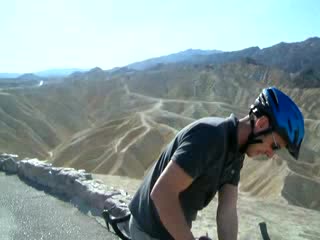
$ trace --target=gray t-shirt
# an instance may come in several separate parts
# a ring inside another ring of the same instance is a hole
[[[150,194],[155,183],[170,160],[174,161],[189,175],[193,178],[192,184],[185,190],[179,196],[181,206],[190,228],[193,220],[195,220],[198,211],[206,207],[215,195],[224,184],[238,185],[240,178],[240,173],[243,163],[244,155],[239,152],[239,148],[237,140],[237,133],[238,121],[233,114],[227,119],[212,117],[203,118],[194,122],[182,129],[168,145],[159,157],[158,161],[154,165],[145,178],[129,205],[132,215],[143,230],[151,236],[158,239],[164,240],[173,239],[161,222],[159,216],[151,198]]]

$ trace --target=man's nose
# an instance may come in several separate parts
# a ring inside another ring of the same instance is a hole
[[[270,149],[266,151],[266,154],[268,158],[272,158],[274,154],[274,151],[271,149]]]

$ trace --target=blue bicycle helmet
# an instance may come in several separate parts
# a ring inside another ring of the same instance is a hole
[[[255,102],[251,107],[251,112],[255,112],[255,115],[265,115],[269,118],[272,131],[276,131],[287,143],[287,148],[290,154],[296,159],[298,159],[301,144],[304,137],[304,119],[302,114],[297,105],[293,102],[291,98],[278,89],[274,87],[270,87],[262,90],[261,94],[258,97]]]

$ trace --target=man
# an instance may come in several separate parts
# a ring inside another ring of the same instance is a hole
[[[195,239],[190,229],[192,222],[196,217],[197,211],[207,206],[218,191],[217,226],[219,240],[237,240],[238,228],[237,209],[238,185],[240,178],[240,171],[242,167],[245,154],[251,157],[262,155],[272,157],[276,150],[285,147],[294,158],[298,158],[300,146],[304,136],[304,122],[302,114],[294,102],[287,95],[273,87],[263,90],[250,109],[249,115],[239,121],[233,114],[227,119],[209,117],[200,119],[183,128],[168,145],[146,177],[131,202],[129,206],[132,215],[130,221],[130,232],[132,239],[137,240],[151,239],[168,240],[172,239],[181,240],[191,240]],[[210,239],[205,236],[200,239]]]

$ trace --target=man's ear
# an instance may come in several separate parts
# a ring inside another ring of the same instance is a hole
[[[264,116],[262,116],[256,120],[255,124],[256,130],[259,131],[257,132],[262,131],[268,128],[269,126],[269,121],[268,117]]]

